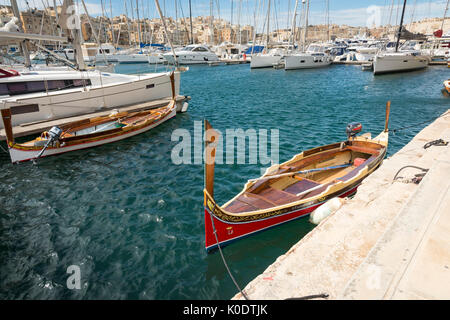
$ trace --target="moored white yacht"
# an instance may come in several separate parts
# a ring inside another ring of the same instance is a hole
[[[373,73],[376,75],[382,74],[399,72],[412,71],[426,68],[429,63],[429,56],[422,56],[419,51],[400,51],[398,52],[382,52],[376,55],[373,62]]]
[[[219,57],[206,46],[202,45],[197,45],[193,44],[185,47],[175,52],[179,64],[207,64],[208,62],[212,62],[219,61]],[[166,53],[162,55],[168,62],[170,64],[175,64],[175,59],[172,53]]]
[[[270,50],[266,53],[262,52],[262,53],[255,54],[251,57],[250,68],[254,69],[259,68],[271,68],[282,60],[286,53],[285,49],[279,48],[275,48]]]
[[[430,58],[427,56],[422,56],[419,50],[403,50],[399,51],[400,41],[403,29],[403,23],[406,5],[406,0],[405,0],[403,6],[399,28],[397,34],[397,40],[395,46],[395,51],[392,52],[388,51],[381,51],[374,57],[373,66],[373,71],[374,75],[390,73],[403,72],[417,70],[426,68],[428,66]]]
[[[0,80],[0,103],[3,108],[11,108],[13,116],[12,123],[14,125],[60,118],[89,113],[105,108],[112,108],[151,101],[172,96],[172,90],[170,80],[170,72],[136,75],[129,75],[101,72],[96,70],[90,71],[47,70],[41,71],[10,71],[1,69],[2,76]],[[175,72],[175,95],[179,94],[180,72]],[[4,128],[2,122],[0,128]]]
[[[20,43],[25,62],[23,68],[15,70],[0,69],[0,109],[10,109],[12,116],[12,126],[28,123],[49,120],[90,113],[105,108],[116,108],[171,97],[179,94],[180,80],[180,71],[174,71],[174,88],[172,88],[171,72],[165,72],[134,75],[118,74],[91,69],[85,64],[86,57],[95,61],[99,48],[93,43],[86,43],[80,46],[81,29],[69,28],[66,17],[62,16],[60,23],[64,32],[71,37],[47,36],[17,32],[0,32],[0,36]],[[67,67],[53,67],[33,68],[24,39],[28,41],[41,40],[69,42],[74,50],[75,63],[70,62],[35,42],[35,46],[69,66],[73,70],[68,70]],[[73,0],[64,0],[63,9],[73,5]],[[5,125],[0,122],[0,129]],[[102,55],[107,53],[102,51]]]
[[[292,53],[284,57],[285,65],[285,70],[305,69],[310,68],[316,68],[329,66],[332,63],[333,59],[327,52],[327,47],[324,45],[311,44],[308,48],[306,52]]]

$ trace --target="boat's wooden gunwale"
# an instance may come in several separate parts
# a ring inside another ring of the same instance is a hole
[[[137,131],[147,126],[149,126],[170,114],[175,106],[175,102],[172,100],[166,107],[150,110],[154,113],[161,112],[161,110],[166,110],[154,118],[148,119],[142,123],[134,125],[129,125],[124,127],[107,130],[92,134],[88,134],[84,135],[61,138],[62,143],[58,146],[54,147],[50,146],[46,149],[60,149],[72,146],[77,145],[103,140],[110,139],[122,135],[129,133],[132,131]],[[10,147],[15,149],[27,151],[38,151],[42,149],[42,146],[29,146],[22,144],[15,143],[10,145]],[[114,121],[114,118],[110,118],[109,122],[110,121]],[[92,127],[97,124],[91,124]],[[66,126],[70,127],[70,123]],[[65,145],[61,145],[63,143]]]
[[[380,145],[380,151],[378,155],[374,155],[372,160],[351,171],[356,173],[344,180],[336,179],[337,181],[327,183],[323,185],[324,190],[315,196],[309,197],[305,197],[301,199],[281,205],[266,209],[261,209],[254,211],[235,213],[227,211],[226,208],[230,203],[238,198],[248,190],[245,187],[239,194],[222,206],[217,206],[212,198],[205,189],[204,191],[207,198],[215,204],[216,210],[220,210],[225,217],[228,216],[232,219],[229,220],[244,219],[247,217],[260,215],[261,216],[271,213],[289,208],[298,207],[317,200],[342,191],[346,189],[354,184],[358,184],[375,170],[382,161],[386,152],[386,147]],[[341,179],[347,176],[347,175],[341,178]],[[226,218],[225,221],[229,221]]]

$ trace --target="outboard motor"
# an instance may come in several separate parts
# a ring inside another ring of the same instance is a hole
[[[346,132],[348,139],[349,140],[355,136],[362,131],[362,124],[358,122],[353,122],[349,124],[348,123],[346,130]]]
[[[62,129],[57,126],[53,126],[48,132],[49,138],[46,144],[42,149],[38,155],[32,160],[35,160],[41,157],[44,152],[48,147],[50,144],[58,140],[63,132]]]

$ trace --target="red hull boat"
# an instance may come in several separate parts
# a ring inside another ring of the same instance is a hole
[[[248,181],[241,192],[223,206],[219,206],[214,199],[214,167],[216,148],[216,142],[219,138],[219,134],[205,121],[206,136],[205,147],[206,156],[205,173],[204,205],[205,225],[205,248],[209,252],[219,246],[223,247],[231,242],[292,220],[304,217],[329,200],[336,197],[347,197],[353,195],[363,180],[380,166],[386,154],[388,143],[388,124],[390,105],[388,101],[386,113],[385,130],[373,139],[369,133],[359,136],[355,136],[363,129],[360,124],[353,123],[347,127],[348,140],[341,142],[319,147],[302,152],[283,164],[271,166],[261,178]]]

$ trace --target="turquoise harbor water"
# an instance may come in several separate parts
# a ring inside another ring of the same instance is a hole
[[[390,128],[397,128],[415,124],[438,116],[450,108],[450,99],[441,95],[442,82],[450,76],[446,67],[430,67],[425,71],[375,77],[369,72],[362,72],[359,67],[338,65],[323,69],[286,72],[281,70],[250,70],[248,65],[216,67],[197,66],[182,75],[181,93],[192,96],[188,113],[182,114],[149,132],[124,141],[39,161],[37,165],[30,164],[11,165],[7,154],[0,151],[0,299],[230,299],[237,291],[227,273],[218,253],[207,256],[204,247],[203,199],[203,165],[173,165],[170,153],[177,142],[171,142],[171,133],[179,127],[194,132],[194,122],[206,118],[218,129],[279,129],[280,161],[286,161],[303,149],[343,140],[347,122],[362,121],[364,132],[379,133],[384,125],[385,102],[390,98],[392,105]],[[234,243],[224,249],[224,253],[237,282],[243,287],[314,227],[305,219],[301,219]],[[215,192],[219,203],[223,203],[240,191],[247,179],[259,176],[261,165],[235,165],[217,166]],[[427,124],[422,124],[391,136],[389,154],[395,153]],[[66,288],[67,268],[71,265],[81,266],[81,290],[70,290]],[[152,71],[154,66],[120,66],[119,71],[126,73]]]

